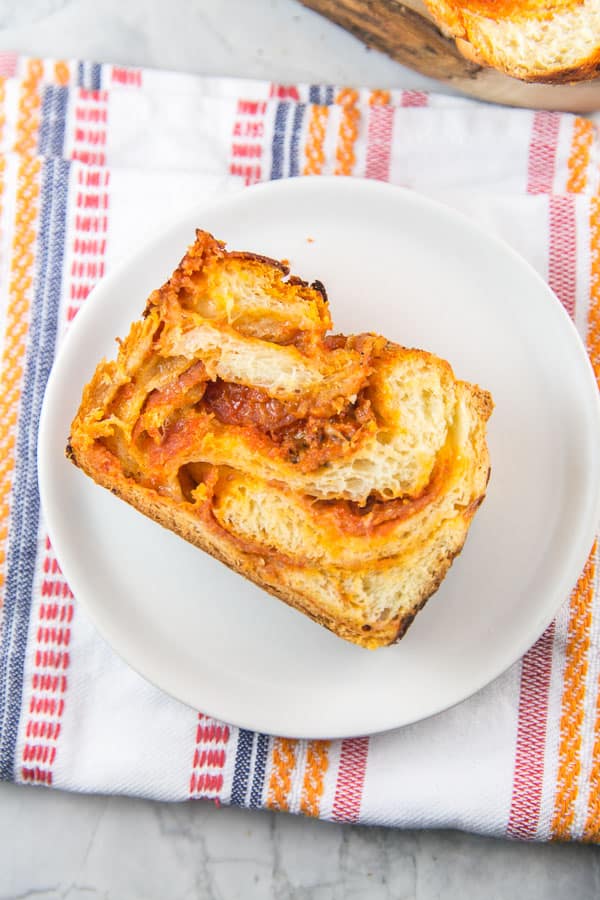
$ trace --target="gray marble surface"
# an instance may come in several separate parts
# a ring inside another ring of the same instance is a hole
[[[600,855],[597,848],[567,845],[536,846],[482,838],[455,832],[408,832],[327,824],[281,814],[218,808],[203,802],[170,805],[113,797],[87,797],[0,783],[0,900],[21,898],[83,900],[97,896],[111,900],[184,898],[340,900],[344,898],[431,900],[438,898],[585,900],[600,897]],[[16,50],[25,54],[77,57],[211,74],[420,88],[432,83],[358,44],[353,38],[291,0],[55,0],[0,0],[0,50]]]
[[[335,825],[287,815],[230,808],[218,809],[208,803],[164,804],[122,798],[84,797],[43,789],[0,785],[0,900],[91,900],[96,897],[112,900],[190,900],[195,897],[210,900],[395,900],[469,900],[474,897],[489,900],[590,900],[600,897],[600,854],[593,848],[572,845],[536,846],[494,840],[452,832],[422,832]]]
[[[399,66],[381,54],[367,50],[354,38],[293,0],[109,0],[0,0],[0,47],[42,56],[52,55],[128,65],[141,65],[207,74],[287,80],[328,81],[339,84],[352,83],[377,87],[427,87],[437,84]]]

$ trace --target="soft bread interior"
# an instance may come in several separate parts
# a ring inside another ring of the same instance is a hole
[[[256,542],[303,566],[331,563],[346,570],[357,569],[373,561],[398,556],[410,545],[424,541],[444,522],[462,514],[476,496],[484,490],[488,471],[478,469],[478,455],[481,442],[479,410],[467,399],[457,405],[456,415],[439,463],[439,471],[431,480],[427,491],[411,502],[404,498],[397,502],[393,517],[373,523],[391,504],[380,504],[366,510],[349,503],[343,505],[321,501],[297,493],[284,486],[258,478],[252,479],[234,470],[226,470],[220,481],[213,508],[215,517],[228,533],[244,542]]]
[[[72,459],[97,482],[345,638],[371,648],[396,640],[440,582],[465,539],[471,518],[484,495],[490,470],[484,429],[493,405],[489,393],[456,379],[448,363],[424,351],[404,348],[376,335],[328,335],[331,324],[324,288],[287,277],[286,265],[247,254],[229,253],[206,232],[198,232],[196,241],[168,283],[150,297],[142,320],[133,324],[114,361],[99,363],[73,423],[68,451]]]

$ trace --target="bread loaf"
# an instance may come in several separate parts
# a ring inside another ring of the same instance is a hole
[[[600,3],[596,0],[425,0],[425,4],[436,22],[445,34],[454,38],[458,48],[469,61],[496,68],[506,74],[525,81],[555,84],[580,82],[597,77],[600,73]]]
[[[116,360],[99,362],[72,424],[66,455],[95,481],[147,515],[347,640],[371,649],[397,641],[440,582],[465,541],[471,519],[484,496],[489,475],[486,424],[493,404],[488,392],[456,379],[448,363],[425,351],[405,348],[374,334],[330,335],[331,319],[324,287],[290,275],[286,264],[252,254],[228,251],[207,232],[201,231],[169,281],[149,297],[143,316],[120,344]]]

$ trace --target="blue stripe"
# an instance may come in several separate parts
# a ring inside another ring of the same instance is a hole
[[[101,78],[102,68],[100,64],[94,63],[91,68],[91,82],[90,87],[94,90],[99,90],[101,87]]]
[[[334,90],[333,86],[327,86],[325,92],[325,105],[332,105],[334,101]]]
[[[290,153],[290,159],[289,172],[290,176],[296,176],[300,174],[299,154],[300,146],[300,138],[303,121],[306,108],[306,104],[300,103],[296,105],[293,122],[293,126]]]
[[[69,91],[67,87],[49,85],[45,87],[43,97],[41,122],[38,145],[39,155],[50,156],[63,156],[67,108]]]
[[[287,127],[287,122],[290,106],[289,102],[279,102],[276,111],[272,144],[272,158],[271,179],[278,179],[283,177],[283,165],[285,150],[285,140]]]
[[[43,95],[41,117],[38,140],[38,150],[41,155],[47,155],[50,142],[50,137],[52,128],[53,86],[47,86],[44,90]]]
[[[37,479],[36,450],[37,429],[44,390],[55,353],[64,249],[69,163],[60,159],[47,160],[43,169],[37,256],[37,277],[24,368],[24,386],[18,420],[15,464],[7,555],[4,619],[0,649],[0,780],[13,780],[15,773],[15,752],[21,708],[27,638],[33,587],[40,510]]]
[[[311,104],[321,104],[321,93],[320,86],[316,85],[311,85],[309,89],[309,100]]]
[[[101,88],[102,72],[102,65],[97,63],[92,64],[80,62],[78,65],[78,72],[77,83],[79,87],[86,88],[92,90],[98,90]]]
[[[265,777],[266,765],[269,747],[269,737],[261,733],[258,737],[253,781],[250,798],[250,808],[258,808],[262,806],[262,796]]]
[[[52,147],[53,154],[62,157],[64,154],[64,149],[66,126],[67,111],[70,94],[69,88],[65,86],[55,88],[55,100],[56,116],[54,134],[54,141]]]
[[[238,736],[238,740],[231,794],[231,804],[244,807],[250,771],[250,765],[254,733],[248,730],[240,729]]]

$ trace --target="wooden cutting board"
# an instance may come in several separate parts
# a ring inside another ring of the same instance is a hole
[[[424,75],[446,83],[456,90],[480,99],[507,105],[587,113],[600,110],[600,79],[573,85],[551,85],[529,84],[507,76],[493,69],[480,66],[465,59],[456,48],[454,41],[446,38],[434,23],[421,0],[301,0],[303,5],[320,13],[352,33],[367,45],[384,52],[398,62]]]

